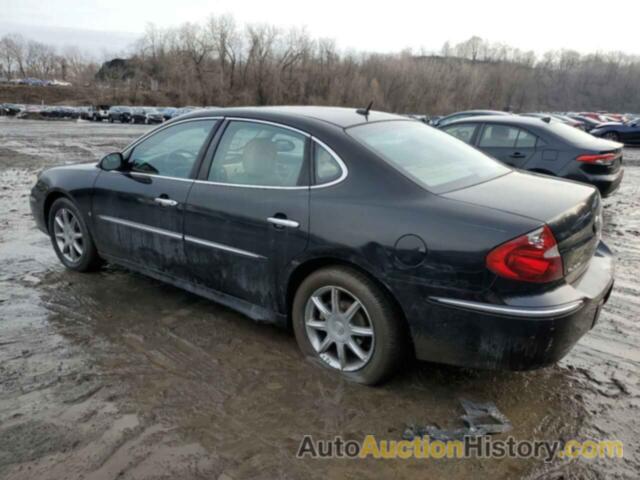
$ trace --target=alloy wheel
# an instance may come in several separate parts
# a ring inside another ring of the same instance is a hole
[[[335,286],[326,286],[318,289],[310,296],[305,307],[305,326],[307,337],[315,351],[322,360],[331,367],[343,371],[354,371],[363,368],[369,361],[374,351],[375,343],[375,333],[372,321],[363,304],[354,294],[343,288]]]
[[[56,213],[54,219],[54,235],[57,246],[60,252],[65,259],[72,263],[76,263],[80,261],[84,251],[84,241],[82,231],[78,220],[72,211],[66,208],[60,208]]]

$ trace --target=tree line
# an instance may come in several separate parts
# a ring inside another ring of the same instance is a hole
[[[551,51],[541,55],[474,37],[457,44],[445,43],[438,54],[407,50],[391,54],[383,54],[340,50],[333,39],[311,38],[304,28],[281,29],[267,24],[240,25],[229,15],[210,17],[202,23],[187,23],[175,28],[159,28],[150,24],[133,49],[133,54],[125,60],[100,67],[75,49],[58,52],[49,46],[13,35],[0,39],[0,77],[22,77],[57,78],[105,89],[115,99],[126,102],[208,106],[302,104],[364,106],[373,100],[376,109],[398,112],[440,114],[471,108],[511,109],[515,111],[534,111],[605,110],[623,112],[640,112],[640,57],[615,52],[584,54],[569,50]]]

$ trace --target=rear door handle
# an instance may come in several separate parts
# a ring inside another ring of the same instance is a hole
[[[526,155],[519,152],[516,152],[509,156],[512,158],[518,159],[521,158],[525,158],[526,156]]]
[[[158,197],[154,199],[154,202],[164,207],[174,207],[178,205],[178,202],[168,198]]]
[[[270,223],[278,227],[297,228],[299,228],[299,222],[292,220],[291,220],[284,218],[270,217],[266,219]]]

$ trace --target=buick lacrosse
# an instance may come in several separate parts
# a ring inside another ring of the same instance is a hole
[[[531,369],[548,365],[563,357],[595,324],[613,286],[613,255],[601,240],[602,208],[599,192],[591,186],[511,169],[448,134],[407,118],[375,111],[322,107],[267,107],[202,110],[173,120],[139,138],[121,152],[111,153],[97,163],[53,167],[41,173],[31,194],[31,208],[39,228],[50,236],[55,253],[68,269],[87,272],[108,261],[186,289],[237,310],[254,319],[291,327],[304,355],[356,382],[374,384],[388,377],[407,357],[477,368]]]

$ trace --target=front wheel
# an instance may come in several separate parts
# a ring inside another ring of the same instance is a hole
[[[603,136],[603,138],[614,141],[619,142],[620,140],[620,138],[617,132],[606,132]]]
[[[66,198],[59,198],[53,204],[50,210],[48,224],[48,228],[54,250],[62,263],[69,269],[81,272],[93,270],[100,266],[101,261],[90,233],[78,209],[72,201]]]
[[[368,277],[353,269],[345,267],[332,267],[316,271],[303,281],[295,295],[292,314],[295,335],[302,352],[325,367],[338,372],[347,379],[363,384],[374,385],[389,377],[397,368],[402,360],[406,338],[403,319],[386,293]]]

